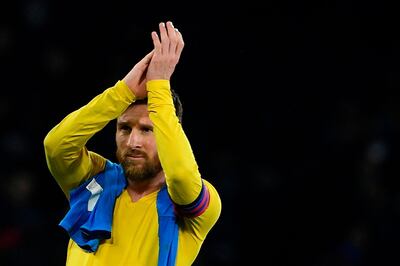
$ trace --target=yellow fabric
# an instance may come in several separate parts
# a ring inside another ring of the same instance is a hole
[[[103,170],[105,165],[105,159],[93,152],[88,151],[85,146],[88,140],[97,132],[104,128],[110,120],[117,118],[136,98],[124,82],[119,81],[116,85],[106,90],[101,94],[97,96],[86,105],[68,115],[48,133],[44,141],[46,159],[48,167],[50,171],[66,195],[68,196],[68,191],[77,186],[83,181]]]
[[[154,125],[154,132],[157,140],[158,154],[165,174],[169,193],[173,201],[178,204],[189,204],[195,200],[200,193],[202,185],[199,171],[192,150],[180,123],[175,114],[175,110],[168,82],[161,80],[154,80],[147,83],[148,97],[148,105],[149,115]]]
[[[136,98],[123,81],[118,81],[116,85],[106,90],[80,109],[70,114],[48,133],[44,141],[46,158],[49,169],[64,192],[68,197],[68,191],[77,186],[85,180],[103,170],[105,165],[105,158],[93,152],[87,150],[85,146],[88,140],[111,120],[117,118]],[[143,265],[148,266],[157,265],[158,253],[158,219],[156,207],[156,201],[157,191],[148,195],[133,203],[125,189],[116,202],[114,213],[112,229],[112,237],[101,244],[95,253],[86,253],[71,240],[68,245],[67,266],[134,265]],[[179,204],[188,204],[194,201],[200,193],[202,180],[190,145],[176,116],[170,92],[169,82],[165,80],[148,81],[148,105],[150,118],[153,122],[159,157],[165,173],[169,193],[173,201]],[[207,181],[203,180],[210,193],[210,202],[206,211],[197,218],[184,218],[179,228],[178,252],[176,261],[176,265],[181,266],[191,265],[200,251],[201,246],[208,233],[219,218],[221,210],[221,202],[218,194],[214,187]]]
[[[158,228],[156,206],[157,191],[147,195],[136,202],[132,202],[128,193],[125,189],[122,194],[117,200],[114,213],[112,232],[112,237],[100,245],[97,253],[85,253],[71,239],[68,248],[68,253],[67,264],[72,266],[85,265],[107,266],[112,265],[131,265],[146,266],[157,265],[158,253],[158,237],[157,239]],[[212,220],[219,215],[217,204],[214,204],[214,208],[209,206],[208,210],[199,217],[192,219],[184,219],[184,226],[179,228],[179,234],[178,249],[176,265],[181,266],[191,265],[197,255],[211,225],[207,220]],[[216,192],[208,182],[208,187],[212,192],[211,197],[213,197],[215,203]]]

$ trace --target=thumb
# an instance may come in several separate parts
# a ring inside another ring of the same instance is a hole
[[[154,49],[146,55],[140,62],[142,64],[147,66],[150,62],[154,53]]]
[[[149,65],[154,52],[155,51],[152,51],[150,52],[138,62],[136,64],[132,70],[135,70],[139,72],[140,73],[144,73],[147,69],[148,65]]]

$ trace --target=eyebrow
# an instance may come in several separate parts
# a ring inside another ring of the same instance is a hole
[[[130,124],[126,121],[117,121],[117,125],[119,126],[123,125],[121,126],[125,125],[129,125]]]
[[[117,121],[117,126],[131,126],[129,122],[127,121]],[[149,127],[153,128],[154,126],[153,124],[149,123],[138,122],[138,125],[142,126]]]

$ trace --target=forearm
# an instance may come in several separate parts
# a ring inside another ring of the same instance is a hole
[[[202,183],[200,173],[192,150],[189,142],[176,115],[171,95],[169,82],[165,80],[154,80],[147,83],[149,116],[153,123],[159,157],[165,174],[169,193],[173,201],[178,204],[183,205],[192,203],[200,194],[202,187]]]
[[[66,117],[48,133],[44,141],[46,160],[50,171],[65,192],[65,191],[78,184],[84,179],[90,176],[92,172],[96,170],[92,162],[97,162],[99,157],[88,152],[85,146],[88,140],[96,133],[105,127],[107,123],[120,115],[134,100],[134,96],[127,86],[123,82],[119,82],[114,86],[109,88],[94,98],[86,105],[71,113]]]

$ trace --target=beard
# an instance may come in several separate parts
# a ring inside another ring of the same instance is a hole
[[[147,154],[141,153],[144,160],[140,160],[139,162],[127,158],[127,155],[129,152],[124,153],[117,149],[116,155],[118,160],[122,166],[125,174],[126,178],[132,181],[138,182],[147,180],[151,179],[157,175],[162,169],[160,161],[157,157],[149,158]]]

